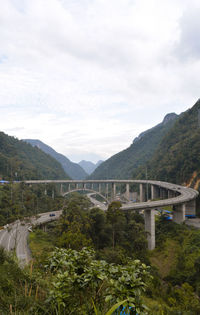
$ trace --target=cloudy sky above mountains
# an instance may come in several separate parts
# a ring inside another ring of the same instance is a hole
[[[164,115],[170,112],[180,113],[193,105],[200,96],[200,0],[0,0],[0,106],[1,130],[20,139],[26,138],[39,139],[74,161],[105,159],[130,145],[133,139],[141,132],[162,121]]]

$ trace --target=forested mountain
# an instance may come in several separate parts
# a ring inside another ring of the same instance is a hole
[[[81,166],[76,163],[71,162],[68,158],[61,154],[56,152],[56,151],[46,144],[39,140],[29,139],[25,139],[22,141],[24,141],[31,144],[33,147],[37,147],[41,149],[43,151],[51,156],[55,159],[60,163],[67,174],[73,179],[85,179],[88,175],[83,169]]]
[[[70,178],[65,172],[60,164],[53,158],[42,151],[36,147],[34,148],[29,144],[23,141],[21,141],[13,137],[9,136],[2,132],[0,132],[0,177],[6,179],[18,180],[33,179],[64,179]]]
[[[146,163],[153,155],[158,146],[163,138],[173,126],[178,116],[174,112],[165,116],[163,122],[148,130],[142,133],[136,138],[134,140],[130,147],[118,153],[107,160],[100,165],[93,173],[89,178],[96,179],[104,179],[121,178],[125,179],[132,178],[133,172],[137,170],[138,167]]]
[[[83,169],[84,169],[86,173],[90,175],[103,161],[101,160],[99,160],[96,164],[90,161],[83,160],[78,163]]]
[[[148,174],[149,178],[156,179],[178,183],[183,183],[188,184],[196,188],[198,188],[200,180],[200,123],[199,119],[200,107],[200,101],[199,99],[192,108],[181,114],[174,125],[165,136],[162,140],[152,159],[148,163]],[[138,172],[138,176],[140,177],[144,176],[142,168]]]

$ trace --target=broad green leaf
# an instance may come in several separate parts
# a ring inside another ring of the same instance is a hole
[[[112,306],[112,308],[104,315],[112,315],[115,310],[120,306],[124,304],[124,303],[128,301],[126,300],[119,302]]]

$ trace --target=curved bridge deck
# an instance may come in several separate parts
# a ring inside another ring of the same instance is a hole
[[[148,245],[149,249],[153,249],[155,246],[155,219],[154,217],[156,208],[161,208],[167,206],[173,206],[173,221],[180,224],[185,221],[185,214],[196,215],[196,199],[199,193],[199,192],[191,188],[186,187],[166,182],[149,180],[118,180],[112,179],[114,180],[28,180],[23,182],[27,184],[47,184],[52,183],[57,184],[61,184],[61,194],[64,195],[62,191],[62,184],[68,184],[68,190],[72,192],[71,186],[75,186],[76,190],[80,184],[84,190],[93,190],[93,185],[97,185],[99,193],[101,190],[101,185],[105,185],[105,190],[108,196],[108,186],[110,186],[111,201],[116,199],[116,185],[124,184],[126,186],[125,193],[126,199],[129,200],[130,186],[132,184],[139,184],[140,188],[140,202],[129,203],[121,207],[125,211],[129,211],[144,210],[145,225],[145,229],[147,233]],[[150,195],[148,189],[149,185],[151,188]],[[148,199],[151,194],[150,200],[145,200]]]

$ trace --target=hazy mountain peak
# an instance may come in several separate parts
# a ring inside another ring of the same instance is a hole
[[[171,121],[172,121],[178,117],[179,116],[175,113],[170,113],[166,114],[162,122],[155,126],[143,132],[137,137],[133,140],[133,143],[135,143],[140,140],[143,136],[150,132],[154,129],[159,128],[157,127],[163,126],[167,124]]]
[[[30,143],[32,146],[36,146],[37,147],[46,153],[50,155],[56,159],[60,163],[67,174],[73,179],[85,179],[87,176],[88,175],[80,165],[76,163],[71,162],[67,157],[57,152],[52,148],[41,141],[36,139],[24,139],[23,141]]]
[[[175,119],[175,117],[176,119],[178,115],[175,113],[168,113],[164,118],[162,122],[163,125],[164,123],[164,125],[170,121]]]
[[[90,161],[83,160],[78,163],[85,171],[87,173],[90,175],[103,161],[101,160],[99,160],[96,164]]]

